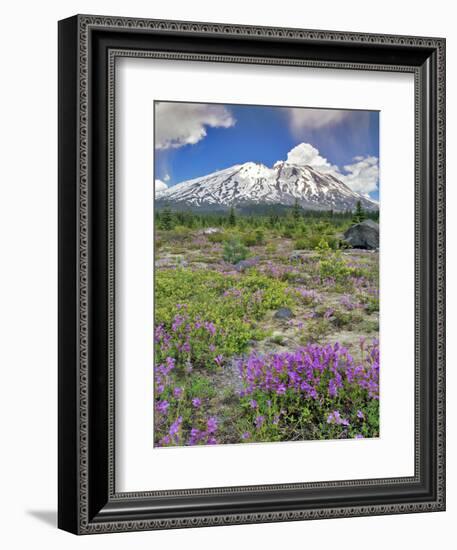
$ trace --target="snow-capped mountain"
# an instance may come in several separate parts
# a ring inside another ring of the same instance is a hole
[[[321,172],[308,165],[298,165],[283,161],[277,161],[271,169],[260,163],[249,162],[218,171],[205,176],[183,182],[162,191],[156,191],[156,200],[158,205],[165,204],[172,206],[198,208],[214,208],[236,206],[263,205],[292,205],[297,201],[305,209],[344,211],[353,209],[359,199],[364,209],[377,210],[379,205],[374,201],[353,191],[333,174]]]

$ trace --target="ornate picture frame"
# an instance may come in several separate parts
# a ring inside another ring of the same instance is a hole
[[[444,300],[445,208],[445,39],[188,22],[78,15],[59,22],[59,482],[58,527],[76,534],[83,534],[373,515],[439,511],[445,510],[445,307]],[[115,454],[114,297],[115,291],[114,246],[115,60],[119,57],[140,57],[156,59],[241,63],[253,68],[259,64],[369,71],[407,72],[414,75],[415,161],[415,475],[410,477],[368,479],[190,489],[125,493],[116,491],[114,470]]]

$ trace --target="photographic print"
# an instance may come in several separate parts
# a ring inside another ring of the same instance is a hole
[[[77,15],[59,21],[59,270],[58,527],[71,533],[88,534],[445,511],[445,38],[88,15]]]
[[[372,438],[379,437],[379,190],[379,111],[156,101],[154,105],[154,277],[154,363],[154,446],[158,447]]]

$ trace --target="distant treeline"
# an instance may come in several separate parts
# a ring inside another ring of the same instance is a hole
[[[263,227],[278,228],[301,223],[323,221],[327,222],[336,227],[346,226],[351,223],[357,223],[366,219],[379,220],[379,211],[364,211],[359,203],[354,211],[312,210],[304,209],[296,203],[292,206],[267,205],[233,208],[223,211],[175,210],[168,206],[155,210],[155,217],[156,227],[166,230],[179,226],[191,228],[220,227],[231,227],[235,226],[248,227]]]

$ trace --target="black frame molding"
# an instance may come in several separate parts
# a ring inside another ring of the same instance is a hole
[[[444,249],[445,119],[445,40],[441,38],[410,37],[232,25],[78,15],[59,22],[59,482],[58,527],[78,534],[296,520],[445,510],[445,496]],[[416,170],[415,226],[416,236],[416,413],[415,475],[410,478],[399,478],[205,489],[116,493],[114,485],[114,100],[115,60],[120,56],[257,64],[268,64],[413,73],[415,78]]]

